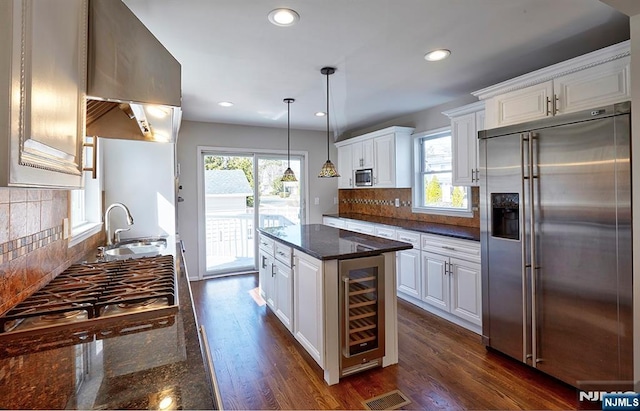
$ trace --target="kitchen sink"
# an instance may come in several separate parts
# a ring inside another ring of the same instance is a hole
[[[139,238],[125,239],[104,250],[105,260],[117,260],[133,258],[138,258],[159,255],[167,247],[167,240],[163,237],[150,237],[146,238]]]

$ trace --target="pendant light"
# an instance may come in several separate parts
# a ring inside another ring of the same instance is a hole
[[[292,98],[286,98],[283,100],[287,105],[287,163],[288,167],[285,171],[283,176],[281,179],[282,182],[296,182],[298,181],[293,171],[290,167],[290,104],[296,100]]]
[[[327,87],[326,113],[327,131],[327,160],[322,167],[318,177],[323,178],[329,178],[340,177],[336,169],[334,164],[331,162],[329,154],[330,152],[329,113],[329,76],[335,73],[336,69],[332,67],[325,67],[321,69],[321,74],[326,75]]]

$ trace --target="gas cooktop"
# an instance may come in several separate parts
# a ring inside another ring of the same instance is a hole
[[[65,329],[81,333],[91,328],[111,328],[122,320],[150,320],[159,316],[177,312],[178,307],[176,282],[173,256],[169,255],[107,262],[75,264],[56,277],[51,282],[0,317],[0,341],[9,336],[28,332],[32,336],[38,331],[54,330],[59,331]]]

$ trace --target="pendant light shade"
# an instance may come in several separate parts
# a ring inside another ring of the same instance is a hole
[[[327,95],[326,102],[326,112],[327,134],[327,160],[322,167],[318,176],[318,177],[323,178],[329,178],[340,177],[336,169],[335,165],[331,162],[330,157],[330,137],[329,124],[330,126],[329,117],[329,76],[335,73],[336,69],[332,67],[325,67],[321,69],[321,73],[326,76],[327,87],[326,94]]]
[[[292,98],[286,98],[283,100],[287,105],[287,163],[288,167],[285,171],[283,176],[281,179],[282,182],[296,182],[298,181],[293,171],[290,167],[290,104],[296,101]]]

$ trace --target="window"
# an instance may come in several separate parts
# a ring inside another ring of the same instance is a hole
[[[100,163],[100,159],[98,157],[98,168],[97,179],[93,179],[90,171],[84,173],[84,188],[70,191],[70,213],[71,237],[69,243],[69,247],[73,246],[99,232],[102,228],[102,189]],[[91,148],[86,146],[84,154],[85,164],[92,158]],[[86,139],[90,144],[92,137],[86,137]]]
[[[414,160],[416,176],[413,189],[414,197],[413,211],[437,214],[443,214],[459,216],[471,216],[470,197],[469,187],[463,186],[453,186],[452,181],[453,174],[452,151],[452,140],[450,128],[445,128],[415,135],[414,146]]]

